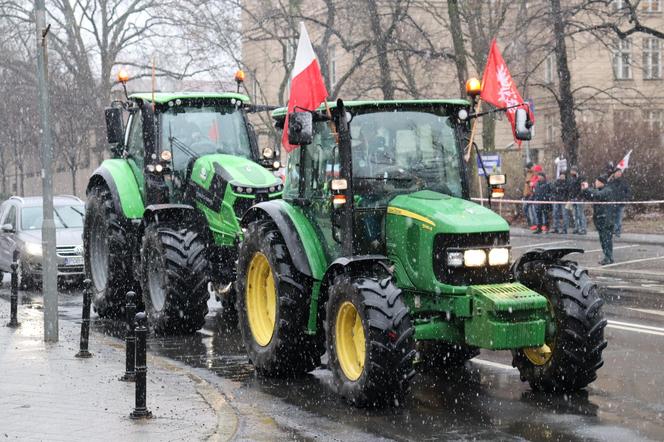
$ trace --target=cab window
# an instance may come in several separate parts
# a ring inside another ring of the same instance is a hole
[[[132,115],[130,122],[130,126],[127,143],[127,152],[140,168],[142,170],[144,159],[143,127],[142,116],[142,112],[138,111]]]

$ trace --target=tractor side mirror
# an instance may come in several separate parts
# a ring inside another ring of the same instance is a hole
[[[518,140],[526,141],[531,140],[532,134],[531,130],[532,124],[530,120],[528,112],[522,108],[517,108],[515,114],[515,135]]]
[[[7,224],[3,224],[0,228],[3,233],[14,233],[14,228],[12,224],[10,223],[5,223]]]
[[[288,143],[294,145],[307,145],[313,143],[313,115],[309,112],[295,112],[288,115]]]
[[[124,125],[122,115],[122,109],[115,107],[105,108],[105,116],[107,132],[107,140],[109,144],[116,144],[122,142],[124,135]]]

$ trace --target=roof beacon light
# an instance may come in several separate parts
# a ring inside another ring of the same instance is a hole
[[[468,95],[474,97],[480,94],[481,92],[482,86],[480,81],[476,78],[471,78],[467,80],[466,85],[466,91]]]
[[[240,91],[240,85],[244,82],[245,78],[245,74],[243,70],[237,70],[234,77],[235,81],[237,84],[237,93],[241,92]]]
[[[126,84],[129,80],[129,75],[126,69],[124,67],[120,69],[117,75],[117,79],[119,83]]]

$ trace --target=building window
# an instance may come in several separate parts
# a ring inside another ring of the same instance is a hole
[[[614,53],[614,73],[615,79],[621,80],[630,79],[632,78],[631,59],[631,41],[628,39],[618,40],[617,47]]]
[[[336,50],[336,46],[332,45],[328,52],[328,69],[330,89],[335,87],[337,80],[337,69]]]
[[[660,110],[649,110],[644,112],[645,114],[645,119],[648,125],[651,130],[660,131],[664,128],[664,111]]]
[[[661,46],[659,38],[645,38],[643,48],[643,61],[644,79],[661,79]]]
[[[642,11],[649,13],[660,12],[661,12],[661,1],[659,0],[642,0],[640,4]]]
[[[554,54],[550,54],[545,60],[544,67],[544,79],[545,83],[550,84],[554,82],[554,71],[555,63]]]
[[[553,144],[556,140],[556,132],[555,121],[553,116],[547,116],[545,120],[546,124],[546,143]]]

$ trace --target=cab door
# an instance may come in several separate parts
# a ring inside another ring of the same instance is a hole
[[[128,129],[126,133],[125,146],[125,150],[127,154],[127,160],[136,179],[143,201],[145,201],[144,161],[144,154],[145,150],[143,134],[143,125],[142,110],[137,110],[131,114],[128,124]]]

